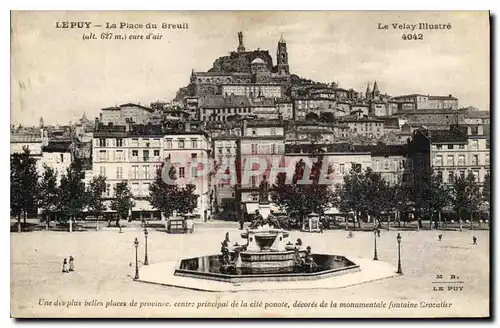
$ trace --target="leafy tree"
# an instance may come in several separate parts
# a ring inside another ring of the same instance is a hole
[[[128,215],[131,210],[135,205],[132,195],[131,191],[126,180],[124,180],[121,182],[116,184],[114,188],[115,192],[115,197],[111,203],[111,209],[117,211],[118,217],[116,223],[117,227],[119,224],[119,219],[127,219]]]
[[[11,175],[10,187],[11,197],[10,201],[11,209],[11,215],[17,216],[18,224],[18,231],[21,232],[21,216],[23,216],[24,224],[26,226],[26,219],[28,212],[33,211],[35,208],[37,200],[38,184],[38,173],[36,167],[36,159],[30,156],[30,152],[28,147],[24,147],[22,153],[16,153],[11,155],[10,163]]]
[[[96,218],[96,230],[98,226],[98,219],[106,209],[106,205],[104,203],[103,199],[103,195],[106,190],[106,177],[101,176],[97,176],[92,179],[87,189],[87,195],[88,207],[89,211],[93,212],[93,213]]]
[[[380,173],[374,172],[371,168],[367,168],[364,173],[361,180],[361,197],[360,207],[363,212],[370,215],[373,219],[378,221],[383,212],[389,211],[391,208],[392,202],[390,202],[390,188],[387,182],[381,177]]]
[[[276,202],[289,213],[297,213],[303,221],[305,216],[314,212],[319,214],[323,214],[325,209],[329,208],[334,202],[335,196],[329,184],[320,184],[319,182],[323,160],[321,155],[316,155],[317,161],[313,163],[307,184],[301,182],[304,177],[306,163],[302,160],[298,161],[290,184],[287,183],[286,173],[282,173],[278,174],[274,186]]]
[[[320,115],[319,120],[326,123],[331,123],[335,121],[335,115],[331,112],[321,112]]]
[[[70,220],[70,232],[72,232],[72,223],[77,215],[81,214],[87,202],[85,185],[84,181],[85,175],[81,161],[77,159],[73,161],[67,169],[66,174],[61,177],[59,192],[59,207],[63,214],[59,219],[63,221]]]
[[[59,192],[57,182],[57,172],[51,167],[44,164],[44,171],[41,178],[39,182],[39,191],[38,206],[42,213],[42,217],[45,219],[47,230],[49,229],[50,220],[51,214],[57,210],[58,200],[58,196]]]
[[[490,176],[489,171],[484,177],[483,188],[482,192],[483,200],[488,203],[488,207],[490,204],[490,196],[491,198],[490,191]]]
[[[462,176],[455,177],[452,191],[453,197],[453,205],[455,213],[459,216],[460,219],[467,217],[470,217],[471,223],[471,227],[472,229],[473,214],[477,212],[479,208],[481,197],[479,186],[476,182],[473,173],[469,171],[468,175],[464,177]]]
[[[336,185],[335,198],[335,205],[339,208],[340,212],[345,213],[354,212],[357,219],[361,208],[360,204],[362,203],[363,194],[363,190],[362,181],[363,175],[358,171],[352,168],[349,173],[343,176],[343,185]],[[361,229],[361,220],[358,219],[358,225]]]
[[[306,120],[309,121],[317,121],[319,120],[319,116],[315,113],[313,112],[309,112],[305,117]]]
[[[181,187],[176,183],[166,183],[162,177],[163,167],[158,170],[154,183],[150,185],[150,192],[149,201],[153,207],[159,209],[167,217],[171,216],[175,210],[180,214],[185,214],[191,212],[196,208],[198,195],[194,195],[195,186],[191,184],[186,185],[185,187]],[[171,166],[168,173],[171,180],[176,181],[176,171],[175,167]]]

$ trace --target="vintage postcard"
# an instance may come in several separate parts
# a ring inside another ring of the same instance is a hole
[[[10,161],[11,317],[19,318],[490,318],[490,13],[486,11],[220,11],[12,11],[11,16],[11,84]]]

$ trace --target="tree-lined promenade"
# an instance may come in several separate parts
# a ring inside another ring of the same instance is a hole
[[[293,176],[288,182],[285,172],[278,174],[274,186],[273,201],[289,215],[294,214],[302,218],[312,213],[323,215],[329,208],[337,208],[344,216],[353,215],[359,229],[363,220],[376,222],[397,220],[399,224],[415,218],[421,228],[424,217],[432,223],[441,222],[441,212],[452,213],[460,222],[465,221],[480,221],[480,216],[490,204],[490,178],[487,174],[482,185],[477,183],[471,171],[466,176],[456,176],[452,186],[444,184],[441,178],[433,171],[416,170],[404,181],[390,184],[378,173],[369,168],[363,170],[359,167],[354,167],[343,178],[343,183],[335,186],[321,183],[323,160],[321,154],[312,154],[313,162],[311,170],[307,171],[311,183],[303,184],[307,164],[302,161],[297,162]],[[108,209],[116,213],[116,226],[122,220],[130,218],[130,213],[136,204],[126,179],[114,186],[114,196],[109,204],[106,203],[106,177],[95,175],[87,186],[84,181],[85,176],[81,163],[77,161],[72,162],[65,173],[58,179],[57,172],[49,166],[44,166],[41,176],[37,171],[35,159],[30,156],[29,150],[25,149],[23,153],[11,155],[11,215],[17,219],[17,230],[22,231],[22,221],[25,225],[28,214],[38,212],[48,228],[50,221],[69,224],[69,232],[76,218],[91,215],[98,220]],[[149,188],[148,199],[153,208],[157,209],[167,218],[175,213],[184,214],[191,213],[196,209],[198,196],[194,192],[196,187],[190,183],[184,186],[165,182],[163,178],[163,166],[156,173],[156,178]],[[176,171],[172,166],[168,172],[170,180],[176,181]]]
[[[134,199],[127,181],[124,180],[114,186],[114,195],[108,207],[106,203],[106,177],[96,175],[86,186],[84,181],[85,175],[81,162],[74,160],[63,175],[59,178],[56,171],[49,166],[44,165],[42,174],[37,173],[36,160],[31,156],[29,151],[26,147],[22,153],[11,154],[11,215],[17,219],[17,231],[22,231],[28,215],[38,212],[48,228],[51,221],[69,225],[68,230],[72,232],[72,225],[78,217],[92,216],[99,220],[107,210],[112,210],[116,215],[116,225],[120,225],[119,220],[130,218],[130,213],[135,205]],[[194,193],[194,185],[188,185],[182,187],[175,185],[168,185],[162,181],[160,169],[156,178],[150,189],[148,199],[152,206],[168,216],[175,212],[182,214],[191,213],[196,207],[197,197]],[[172,178],[175,179],[175,173],[172,171]]]

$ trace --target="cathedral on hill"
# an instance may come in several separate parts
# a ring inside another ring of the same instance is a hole
[[[222,95],[229,90],[249,89],[257,90],[251,94],[257,96],[264,91],[259,90],[268,90],[274,86],[290,83],[290,74],[286,41],[282,34],[277,44],[276,65],[273,64],[273,59],[269,52],[259,49],[250,51],[246,51],[243,33],[239,31],[238,36],[238,45],[235,51],[231,52],[229,56],[224,56],[217,59],[210,70],[206,72],[198,72],[192,71],[190,81],[197,96],[218,95]]]

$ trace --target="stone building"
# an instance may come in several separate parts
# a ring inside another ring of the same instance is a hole
[[[452,96],[451,94],[447,96],[436,96],[417,94],[406,95],[398,96],[391,98],[391,101],[401,104],[401,107],[397,109],[402,111],[404,106],[408,109],[409,106],[413,110],[429,109],[440,110],[458,110],[458,99]]]
[[[148,124],[150,119],[154,112],[152,108],[143,106],[138,104],[128,103],[113,107],[102,108],[99,119],[100,122],[106,125],[110,123],[117,125],[124,125],[129,122],[132,122],[136,124]]]
[[[194,213],[201,219],[207,219],[210,208],[209,196],[210,190],[209,174],[198,175],[200,169],[193,165],[199,160],[207,160],[211,152],[211,142],[209,136],[203,132],[185,130],[181,131],[167,131],[161,126],[128,125],[126,126],[102,126],[94,132],[93,145],[93,176],[101,175],[107,177],[106,196],[108,206],[114,195],[114,188],[116,184],[124,180],[128,181],[135,201],[135,206],[132,211],[132,218],[160,218],[159,212],[151,206],[147,198],[149,194],[149,187],[155,178],[158,169],[167,158],[171,160],[176,170],[178,182],[182,185],[189,183],[195,183],[195,193],[199,196],[197,207]]]

